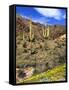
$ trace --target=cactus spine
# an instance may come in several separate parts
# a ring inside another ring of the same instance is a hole
[[[30,18],[30,27],[29,25],[30,33],[29,31],[30,37],[30,41],[32,41],[34,37],[34,32],[32,35],[32,22]]]

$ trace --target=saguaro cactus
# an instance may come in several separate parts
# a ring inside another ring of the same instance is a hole
[[[22,34],[23,38],[23,42],[25,40],[24,35],[24,30],[23,32],[23,36]]]
[[[46,29],[46,25],[44,29],[44,27],[42,27],[43,35],[44,38],[48,38],[49,36],[49,25]]]
[[[44,39],[46,36],[46,31],[44,27],[42,27],[43,35]]]
[[[45,36],[49,37],[50,30],[48,25],[47,30],[47,35]]]
[[[29,31],[30,36],[28,37],[30,37],[30,41],[32,41],[34,37],[34,33],[32,31],[32,22],[30,18],[30,23],[29,27],[30,33]]]
[[[21,37],[23,41],[25,40],[24,33],[24,27],[22,25],[22,28]]]

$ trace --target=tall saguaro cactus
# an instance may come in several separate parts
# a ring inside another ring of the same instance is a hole
[[[22,36],[24,42],[25,39],[24,34],[24,30],[23,32],[23,36],[22,34],[23,38]]]
[[[34,37],[34,33],[32,31],[32,22],[30,18],[30,23],[29,27],[30,33],[29,31],[30,36],[28,37],[30,37],[30,41],[32,41]]]
[[[50,32],[49,25],[47,28],[47,37],[49,37]]]
[[[21,36],[23,41],[25,40],[24,31],[24,27],[22,25],[22,30],[21,34],[22,32]]]
[[[46,31],[44,27],[42,27],[43,35],[44,39],[46,36]]]
[[[44,27],[42,27],[43,35],[44,38],[48,38],[49,36],[49,30],[50,32],[49,27],[49,25],[46,29],[46,25],[44,29]]]

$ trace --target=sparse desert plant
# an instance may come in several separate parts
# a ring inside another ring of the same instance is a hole
[[[27,53],[27,49],[25,48],[24,47],[23,53]]]
[[[31,54],[36,54],[37,53],[36,49],[33,49],[32,47]]]
[[[23,42],[23,46],[25,49],[27,45],[25,41]]]

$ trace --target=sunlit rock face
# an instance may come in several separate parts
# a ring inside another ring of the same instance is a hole
[[[26,74],[26,78],[27,78],[33,75],[34,71],[34,68],[33,67],[29,67],[24,69],[24,73]]]

